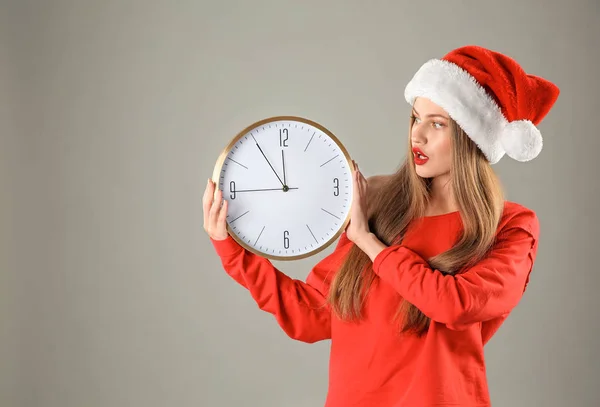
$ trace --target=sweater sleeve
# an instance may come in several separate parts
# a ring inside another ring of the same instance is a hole
[[[255,254],[247,250],[230,236],[223,240],[210,239],[221,261],[223,267],[227,274],[248,290],[260,309],[273,315],[284,332],[291,338],[304,342],[311,343],[331,338],[331,311],[326,299],[331,279],[336,270],[340,256],[339,247],[350,241],[342,235],[334,252],[323,259],[312,268],[305,281],[294,279],[288,276],[276,268],[268,259]]]
[[[384,281],[390,284],[402,296],[434,321],[445,324],[454,330],[469,324],[489,320],[508,313],[518,304],[526,288],[537,252],[539,229],[539,224],[534,212],[526,212],[518,215],[508,222],[497,235],[496,242],[488,255],[476,264],[460,273],[453,275],[447,275],[431,268],[423,258],[405,246],[399,245],[389,246],[377,255],[373,263],[374,272]]]

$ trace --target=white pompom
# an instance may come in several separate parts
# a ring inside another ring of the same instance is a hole
[[[507,155],[515,160],[523,162],[531,160],[538,156],[542,149],[543,142],[541,134],[538,128],[530,120],[517,120],[507,124],[503,131],[501,138],[502,145]]]

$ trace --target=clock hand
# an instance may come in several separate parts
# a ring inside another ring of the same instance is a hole
[[[285,185],[281,180],[279,176],[269,161],[261,148],[256,140],[252,134],[252,136],[258,148],[265,159],[275,174],[282,185],[282,186],[286,186]]]
[[[284,150],[283,149],[281,150],[282,156],[283,171],[284,183],[284,188],[287,184],[286,178],[285,163],[284,154]]]
[[[248,192],[267,191],[280,191],[283,189],[281,188],[272,188],[270,189],[259,189],[241,190],[237,190],[231,191],[235,193],[244,192]],[[298,187],[292,188],[288,187],[287,189],[289,190],[294,189],[299,189]]]

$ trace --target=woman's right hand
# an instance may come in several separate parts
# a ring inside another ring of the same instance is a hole
[[[222,190],[218,190],[215,196],[215,183],[209,178],[207,184],[204,194],[203,199],[204,225],[204,230],[208,233],[209,237],[215,240],[223,240],[228,237],[228,233],[226,225],[226,221],[228,201],[222,199]]]

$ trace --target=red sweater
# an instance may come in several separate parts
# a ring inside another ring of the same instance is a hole
[[[270,261],[247,251],[230,236],[224,240],[211,240],[226,272],[240,284],[248,289],[260,309],[273,314],[282,329],[293,339],[308,342],[330,339],[329,386],[325,407],[376,407],[490,406],[483,348],[519,301],[525,290],[537,251],[539,226],[535,213],[515,203],[507,202],[497,233],[497,240],[491,253],[476,265],[453,277],[431,269],[424,259],[451,248],[461,230],[462,222],[458,212],[422,218],[413,222],[402,244],[387,247],[374,259],[373,268],[377,276],[368,295],[364,310],[364,319],[359,323],[347,323],[336,318],[324,304],[330,282],[344,255],[353,243],[342,234],[333,252],[313,267],[305,282],[290,278],[274,267]],[[433,320],[424,337],[398,333],[398,326],[390,322],[403,296]]]

